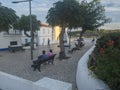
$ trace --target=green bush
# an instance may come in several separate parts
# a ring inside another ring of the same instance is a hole
[[[99,78],[109,85],[109,86],[111,89],[112,90],[120,90],[120,33],[112,33],[108,34],[104,36],[97,40],[96,46],[95,51],[94,49],[96,56],[95,54],[96,58],[96,65],[93,69],[92,67],[92,70],[97,76]],[[114,41],[115,42],[111,45],[108,44],[109,40],[110,40]],[[100,53],[100,48],[103,48],[104,49],[104,53]]]

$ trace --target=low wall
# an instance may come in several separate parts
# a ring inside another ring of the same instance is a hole
[[[42,87],[39,86],[34,84],[32,81],[26,80],[12,75],[1,72],[0,73],[0,88],[3,90],[49,90],[49,89]]]
[[[91,54],[95,47],[94,45],[93,47],[88,50],[81,58],[78,63],[77,71],[76,76],[76,82],[78,90],[109,90],[108,86],[103,82],[100,80],[96,78],[92,75],[92,71],[89,70],[87,64],[89,59],[89,55]]]
[[[42,79],[35,82],[30,81],[22,78],[20,78],[16,76],[11,75],[3,72],[0,72],[0,90],[2,89],[3,90],[72,90],[72,84],[66,82],[58,81],[60,80],[51,79],[46,77]]]

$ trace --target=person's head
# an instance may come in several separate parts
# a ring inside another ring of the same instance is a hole
[[[52,53],[52,49],[48,50]]]
[[[43,49],[42,54],[45,54],[47,52],[44,50]]]

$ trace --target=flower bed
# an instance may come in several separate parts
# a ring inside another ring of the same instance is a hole
[[[120,33],[116,32],[118,33],[113,33],[105,34],[104,36],[97,40],[96,45],[96,46],[93,53],[95,54],[95,60],[96,58],[95,64],[94,64],[91,66],[90,67],[91,70],[96,74],[98,78],[102,80],[106,83],[108,84],[111,89],[112,90],[120,90]]]

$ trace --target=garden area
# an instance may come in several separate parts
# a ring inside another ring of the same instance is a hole
[[[106,33],[100,38],[96,41],[96,45],[94,51],[93,50],[95,60],[93,60],[95,61],[91,63],[94,63],[88,68],[91,69],[93,71],[97,78],[101,79],[102,80],[109,86],[111,90],[120,90],[120,56],[119,58],[120,54],[120,32],[113,32],[111,33],[107,33],[106,35]]]

